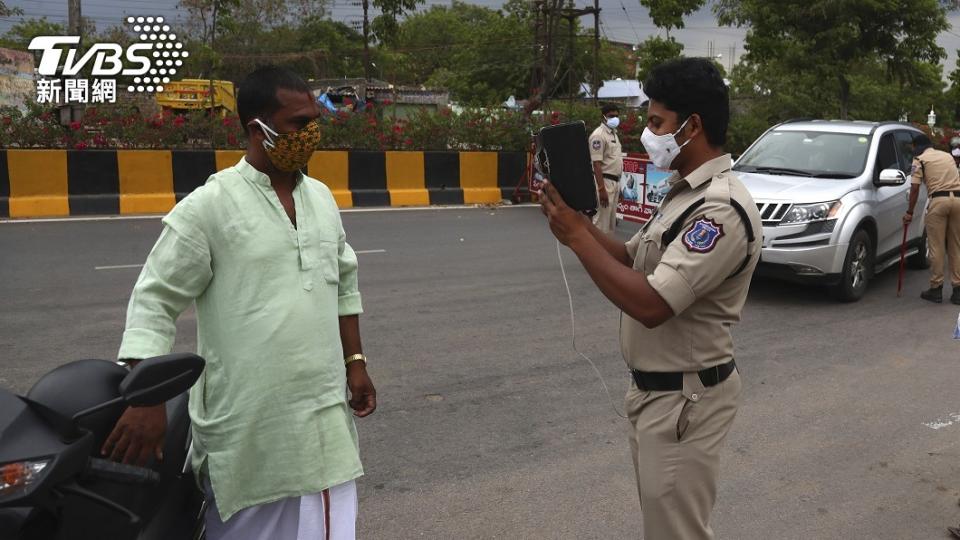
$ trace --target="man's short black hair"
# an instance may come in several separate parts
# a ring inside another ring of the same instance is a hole
[[[614,104],[606,104],[601,107],[601,114],[605,116],[611,112],[619,112],[619,107]]]
[[[918,155],[925,150],[933,146],[932,142],[928,136],[924,133],[914,134],[913,141],[914,155]]]
[[[282,89],[311,93],[309,85],[298,75],[289,69],[273,65],[268,65],[258,68],[247,76],[240,84],[237,90],[237,107],[240,120],[245,129],[248,123],[255,118],[269,116],[276,112],[281,107],[277,97],[277,90]]]
[[[661,102],[670,110],[678,113],[678,121],[682,123],[693,114],[698,114],[701,118],[708,142],[715,147],[725,144],[727,128],[729,123],[729,91],[719,71],[711,60],[703,58],[681,58],[661,64],[652,69],[645,82],[643,89],[649,98]]]

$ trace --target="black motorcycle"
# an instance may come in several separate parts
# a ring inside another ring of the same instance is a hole
[[[121,540],[202,539],[204,499],[189,469],[190,426],[186,393],[203,371],[204,359],[192,354],[174,354],[144,360],[131,370],[106,360],[79,360],[64,365],[43,376],[24,397],[0,388],[0,538],[7,540]],[[167,426],[162,462],[139,467],[99,459],[100,448],[127,406],[152,406],[166,402]]]

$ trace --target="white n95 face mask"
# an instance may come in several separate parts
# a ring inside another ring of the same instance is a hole
[[[675,136],[682,131],[689,119],[688,117],[675,132],[662,135],[657,135],[651,131],[647,126],[641,136],[641,142],[648,154],[651,160],[658,168],[665,169],[670,169],[673,162],[678,155],[683,146],[690,142],[690,138],[681,145],[676,144]]]
[[[606,118],[606,124],[609,128],[614,129],[615,129],[619,126],[620,122],[620,121],[619,117],[609,117],[611,118]]]

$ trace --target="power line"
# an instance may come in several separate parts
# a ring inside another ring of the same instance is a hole
[[[317,50],[282,53],[274,53],[224,54],[223,58],[240,59],[260,59],[283,58],[322,57],[330,56],[343,57],[351,57],[356,55],[349,53],[345,53],[341,51],[330,51],[318,49]],[[485,46],[516,42],[528,39],[525,35],[511,38],[477,43],[470,42],[439,44],[431,46],[400,48],[389,48],[389,52],[402,53],[408,53],[423,52],[473,46]],[[521,44],[516,47],[535,47],[535,44]],[[588,36],[576,36],[582,38]]]
[[[636,42],[639,44],[641,40],[638,33],[631,20],[628,12],[627,12],[626,8],[621,0],[620,4],[630,26],[633,31],[636,38]]]

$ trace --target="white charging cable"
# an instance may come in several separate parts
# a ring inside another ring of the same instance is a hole
[[[569,302],[573,350],[582,358],[587,361],[592,368],[600,382],[604,391],[607,396],[611,406],[616,415],[627,420],[628,417],[617,408],[603,377],[601,373],[592,360],[577,348],[576,337],[576,328],[572,295],[565,270],[562,257],[559,240],[556,241],[557,253],[561,271]]]

